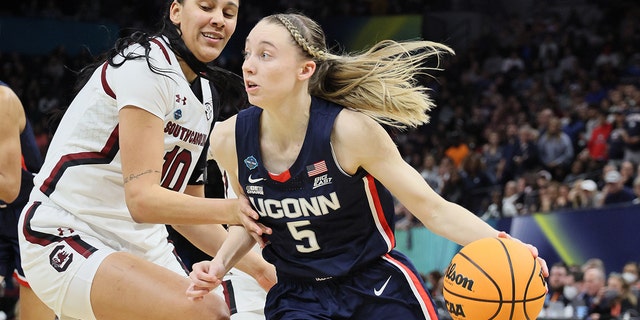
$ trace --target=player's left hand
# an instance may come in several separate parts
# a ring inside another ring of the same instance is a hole
[[[539,256],[539,254],[538,249],[534,246],[530,244],[524,243],[520,240],[516,238],[514,238],[507,233],[503,231],[500,231],[498,235],[499,238],[511,239],[519,242],[525,245],[531,252],[534,258],[536,258],[540,264],[542,272],[544,277],[548,277],[549,276],[549,272],[547,264],[545,260]]]
[[[252,207],[248,199],[243,194],[238,197],[239,201],[240,211],[240,220],[243,226],[256,241],[261,248],[265,248],[266,242],[263,235],[267,235],[272,233],[272,229],[265,226],[261,223],[257,222],[259,218],[258,214]]]
[[[225,269],[222,265],[214,260],[209,261],[204,261],[193,264],[192,270],[189,275],[192,283],[187,289],[186,294],[188,298],[195,301],[203,299],[203,297],[216,287],[222,283],[222,276],[218,276],[218,274],[224,275]]]

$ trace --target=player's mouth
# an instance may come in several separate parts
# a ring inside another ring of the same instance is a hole
[[[202,35],[206,38],[217,41],[223,40],[224,38],[225,37],[221,34],[216,32],[203,32]]]
[[[259,86],[255,83],[251,81],[245,81],[245,87],[247,92],[252,91],[258,88]]]

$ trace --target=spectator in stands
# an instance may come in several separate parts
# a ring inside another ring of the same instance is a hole
[[[539,163],[539,154],[538,147],[536,143],[536,133],[534,129],[527,125],[525,125],[519,129],[518,138],[518,142],[513,153],[512,172],[514,176],[519,176],[528,170],[530,170],[538,167]]]
[[[495,131],[491,131],[488,133],[487,142],[482,147],[481,151],[482,161],[485,167],[485,171],[491,180],[495,183],[502,182],[503,172],[505,164],[504,156],[504,152],[499,133]]]
[[[632,203],[635,204],[640,204],[640,176],[637,176],[634,180],[633,187],[633,191],[636,198],[632,200]]]
[[[443,179],[439,174],[439,167],[436,162],[436,158],[433,154],[429,153],[425,153],[420,170],[420,173],[425,180],[433,190],[440,194],[442,190],[443,183]]]
[[[554,116],[554,111],[550,108],[544,108],[537,114],[536,121],[536,129],[537,129],[540,136],[544,134],[546,131],[550,121]]]
[[[538,138],[537,144],[541,162],[544,168],[550,172],[555,179],[563,180],[574,157],[574,151],[572,142],[568,135],[561,131],[561,124],[560,119],[556,117],[552,117],[549,121],[547,131]]]
[[[611,171],[606,173],[604,179],[605,185],[602,190],[603,197],[602,198],[602,205],[605,206],[615,204],[625,203],[629,203],[633,201],[636,197],[632,190],[624,186],[621,174],[617,171]]]
[[[456,168],[460,168],[463,161],[471,151],[469,147],[461,133],[457,131],[453,131],[450,135],[450,144],[445,150],[445,155],[451,159],[453,163]]]
[[[539,189],[539,205],[538,212],[548,212],[552,211],[556,209],[556,204],[555,202],[557,198],[558,192],[558,185],[556,181],[550,181],[547,185]]]
[[[637,298],[632,292],[629,285],[622,277],[619,273],[611,273],[607,279],[607,285],[598,292],[592,301],[592,304],[589,309],[590,319],[610,320],[619,319],[625,314],[633,310],[637,313]]]
[[[547,279],[548,290],[545,301],[545,305],[552,302],[562,302],[565,306],[570,303],[570,299],[566,298],[564,295],[564,289],[569,270],[567,266],[564,262],[558,262],[553,264],[550,270],[549,276]]]
[[[523,205],[521,201],[522,201],[522,194],[523,193],[519,192],[517,182],[512,179],[505,184],[503,193],[502,198],[502,208],[501,212],[503,217],[513,217],[518,215],[522,209]]]
[[[569,191],[568,198],[571,204],[571,207],[575,209],[581,209],[594,208],[596,205],[595,200],[598,189],[597,185],[594,181],[589,179],[583,180],[577,180],[573,185],[572,189]]]
[[[462,180],[460,175],[460,171],[454,166],[453,161],[449,158],[445,156],[441,161],[440,168],[440,173],[443,179],[443,184],[441,196],[450,201],[457,203],[461,203],[464,196],[463,189]]]
[[[624,151],[624,160],[630,161],[636,164],[640,163],[640,105],[631,105],[628,109],[625,115],[625,122],[624,131],[622,137],[625,144]]]
[[[594,267],[584,270],[584,282],[582,292],[579,293],[572,303],[575,304],[581,302],[590,309],[588,312],[589,316],[599,311],[598,306],[599,299],[597,294],[606,286],[606,275],[602,268]]]
[[[443,273],[438,270],[433,270],[427,274],[426,279],[425,279],[430,292],[431,296],[434,297],[442,296],[443,294],[442,289],[443,291],[442,285]]]
[[[631,189],[633,188],[633,183],[635,176],[636,178],[635,166],[631,161],[627,160],[623,160],[621,164],[620,163],[620,168],[619,172],[620,172],[623,183],[624,186]]]
[[[612,107],[610,111],[612,115],[611,124],[611,131],[609,137],[607,141],[607,155],[609,160],[615,163],[619,163],[623,160],[624,156],[625,144],[624,138],[625,132],[624,125],[625,127],[625,115],[623,111],[620,107]]]
[[[586,171],[587,163],[588,160],[583,159],[584,154],[585,153],[581,152],[578,158],[573,161],[570,166],[570,170],[562,182],[567,185],[572,185],[576,181],[586,179],[588,175]]]
[[[625,281],[630,284],[632,290],[636,291],[640,293],[640,267],[636,261],[629,261],[622,267],[622,276]]]
[[[607,121],[607,116],[605,112],[598,108],[594,108],[595,120],[591,134],[588,138],[587,143],[587,147],[585,150],[592,159],[599,161],[606,161],[608,158],[608,143],[612,128],[612,124]]]
[[[603,273],[606,274],[606,270],[605,267],[604,262],[602,259],[598,258],[588,258],[580,267],[583,273],[585,273],[588,269],[592,268],[596,268],[602,270]]]
[[[462,164],[462,169],[460,173],[464,196],[463,196],[461,205],[477,215],[482,214],[489,204],[491,189],[494,185],[494,184],[490,177],[486,172],[480,154],[474,152],[469,154],[464,160]]]
[[[563,296],[571,302],[574,302],[579,293],[583,291],[583,274],[579,267],[575,265],[567,265],[568,271],[564,281]]]

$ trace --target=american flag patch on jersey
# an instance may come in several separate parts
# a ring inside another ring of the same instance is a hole
[[[314,163],[314,164],[306,166],[307,172],[309,177],[314,177],[312,176],[318,175],[322,173],[327,172],[327,168],[326,164],[324,160],[322,160],[322,161]]]

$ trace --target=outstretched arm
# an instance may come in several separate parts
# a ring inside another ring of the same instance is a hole
[[[13,202],[18,196],[21,184],[21,154],[20,135],[26,124],[26,119],[22,105],[16,94],[8,87],[4,86],[0,86],[0,200],[9,203]]]
[[[490,237],[507,236],[502,234],[465,208],[455,203],[448,201],[435,192],[426,182],[419,173],[404,160],[390,137],[382,127],[366,115],[348,110],[343,110],[337,118],[333,133],[332,140],[336,155],[341,166],[349,173],[354,173],[358,168],[362,167],[379,181],[412,213],[431,231],[463,246],[482,238]],[[530,246],[533,255],[537,257],[537,251],[534,247]],[[545,266],[543,271],[548,274]]]

